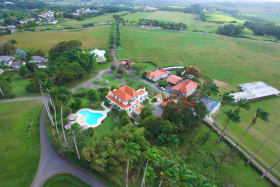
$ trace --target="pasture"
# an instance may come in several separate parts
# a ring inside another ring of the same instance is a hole
[[[151,61],[162,67],[173,65],[191,65],[197,67],[206,75],[214,79],[225,82],[229,85],[221,90],[233,90],[238,91],[238,84],[255,81],[264,81],[280,90],[279,80],[280,68],[280,44],[269,42],[255,41],[244,39],[239,39],[210,34],[185,32],[165,31],[121,27],[121,33],[122,49],[119,58],[127,58],[136,62]],[[279,112],[280,98],[277,97],[251,103],[253,108],[249,111],[242,111],[242,121],[237,125],[232,125],[230,129],[230,134],[236,141],[247,127],[255,113],[256,107],[262,107],[272,114],[269,124],[266,124],[260,120],[245,139],[242,145],[246,149],[251,153],[255,151],[262,141],[279,122],[280,110]],[[265,166],[270,165],[277,160],[280,154],[280,148],[279,143],[280,133],[277,133],[259,154],[258,159],[263,161]],[[219,125],[222,127],[224,123],[224,115]],[[275,171],[280,175],[280,166],[278,166]]]
[[[25,101],[21,102],[5,103],[0,103],[0,112],[1,116],[0,127],[1,128],[0,135],[0,153],[1,157],[0,162],[0,186],[30,186],[36,173],[40,158],[40,141],[39,124],[40,114],[42,103],[39,101]],[[30,132],[30,137],[26,137],[29,135],[29,129],[28,125],[32,120],[32,116],[34,112],[34,123]]]
[[[56,175],[47,180],[43,187],[78,187],[76,186],[83,187],[88,187],[90,186],[79,179],[71,175],[67,174],[58,174],[60,175]]]
[[[18,43],[16,46],[23,49],[29,49],[33,48],[40,49],[46,52],[51,48],[58,43],[62,41],[73,40],[78,40],[83,43],[82,48],[98,48],[103,49],[107,48],[108,44],[109,32],[109,26],[96,26],[98,27],[93,27],[81,30],[61,31],[55,31],[33,32],[24,32],[16,33],[12,35],[6,35],[0,37],[0,41],[10,40],[15,39]]]

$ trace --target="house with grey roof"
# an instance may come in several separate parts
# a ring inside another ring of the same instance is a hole
[[[48,62],[48,58],[47,58],[40,56],[32,56],[31,61],[30,59],[30,63],[34,63],[39,64]]]
[[[11,66],[13,61],[15,58],[16,57],[10,56],[0,56],[0,62],[4,62],[5,65],[10,66]]]

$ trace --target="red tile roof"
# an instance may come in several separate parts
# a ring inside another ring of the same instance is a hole
[[[133,98],[137,96],[138,94],[135,90],[125,85],[125,86],[122,87],[116,90],[112,91],[112,94],[116,96],[122,100],[122,101],[126,102]]]
[[[168,70],[167,72],[166,70],[161,68],[162,69],[155,70],[157,71],[148,72],[147,76],[151,78],[152,79],[156,79],[162,76],[163,75],[167,75],[168,74]]]
[[[171,75],[166,79],[167,81],[168,82],[175,85],[176,84],[180,81],[182,80],[182,78],[178,76],[174,75]]]
[[[178,103],[178,101],[173,99],[171,100],[164,101],[160,104],[164,107],[166,107],[169,102]]]
[[[110,94],[111,95],[107,95],[107,97],[119,106],[123,109],[125,110],[126,109],[130,107],[132,105],[130,104],[125,105],[120,102],[117,100]]]
[[[121,64],[126,65],[128,63],[125,61],[121,61]]]
[[[183,93],[187,93],[186,94],[194,89],[196,89],[196,88],[198,85],[198,83],[191,80],[185,80],[181,82],[180,83],[173,87],[172,86],[172,90],[179,91]]]
[[[146,93],[147,92],[142,89],[141,89],[137,91],[137,96],[140,95],[142,95]]]
[[[134,65],[135,63],[134,62],[130,62],[129,65]]]
[[[162,94],[160,94],[162,93],[158,94],[155,96],[159,99],[162,98]]]

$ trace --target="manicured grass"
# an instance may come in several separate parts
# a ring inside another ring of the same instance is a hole
[[[270,116],[270,120],[268,123],[263,121],[259,119],[257,122],[256,126],[252,127],[249,132],[244,138],[241,146],[251,154],[253,154],[258,148],[265,139],[279,123],[280,109],[279,111],[280,98],[269,98],[259,101],[251,102],[251,108],[249,111],[241,110],[241,117],[242,121],[237,124],[231,124],[229,133],[232,138],[237,141],[239,139],[250,123],[255,114],[257,108],[260,107],[264,109],[271,114]],[[267,168],[279,159],[280,151],[279,141],[280,137],[280,131],[272,137],[258,154],[256,158]],[[220,119],[221,119],[219,125],[222,129],[226,123],[226,117],[224,113],[223,113]],[[278,178],[280,178],[280,165],[277,165],[273,171],[278,175]],[[226,107],[223,111],[227,111]]]
[[[114,128],[119,127],[119,124],[116,118],[115,119],[115,115],[111,112],[109,112],[107,117],[104,121],[99,127],[95,128],[94,127],[94,132],[98,135],[102,135],[106,132],[109,132],[113,130]]]
[[[85,183],[79,179],[71,175],[67,174],[58,174],[60,175],[56,175],[47,180],[45,184],[44,183],[44,187],[88,187],[91,186]]]
[[[220,173],[220,176],[225,185],[229,184],[233,184],[235,186],[251,186],[258,187],[271,186],[267,180],[257,180],[260,175],[254,168],[250,166],[246,166],[245,161],[240,158],[237,156],[232,160],[227,159],[228,161],[223,163],[222,166]],[[223,142],[219,144],[215,144],[218,137],[213,131],[210,136],[209,140],[203,145],[198,148],[212,153],[217,156],[221,153],[219,152],[223,150],[228,150],[228,145],[227,145]],[[196,142],[202,136],[210,130],[207,126],[203,124],[197,132],[194,132],[195,135],[198,131],[198,135],[189,137],[191,136],[186,137],[185,144],[184,144],[179,148],[183,154],[187,154],[187,153],[191,147],[188,146],[190,146],[190,142]]]
[[[29,95],[31,94],[27,92],[25,88],[26,88],[26,87],[30,82],[30,80],[29,79],[25,79],[21,78],[19,75],[15,74],[12,74],[14,75],[10,76],[11,78],[11,82],[12,90],[11,94],[16,97],[25,96]]]
[[[28,32],[16,33],[12,35],[6,35],[0,37],[0,41],[15,39],[18,43],[17,46],[18,48],[27,49],[33,48],[40,49],[46,52],[51,48],[58,43],[62,41],[73,40],[78,40],[83,43],[82,48],[96,48],[103,49],[107,48],[108,44],[109,32],[109,26],[99,26],[97,27],[93,27],[82,30],[72,31],[57,31],[35,32]]]
[[[40,158],[40,141],[39,122],[42,103],[39,101],[24,101],[22,102],[4,103],[0,103],[0,112],[1,116],[0,125],[1,130],[0,133],[0,153],[1,157],[0,162],[0,186],[30,186],[36,173]],[[30,137],[26,137],[29,135],[29,130],[28,125],[32,120],[33,112],[34,114],[34,122],[32,126]]]
[[[227,90],[232,89],[238,92],[238,84],[255,81],[263,81],[279,89],[280,89],[279,81],[280,67],[279,61],[280,57],[280,45],[275,43],[269,42],[253,41],[226,37],[217,35],[197,33],[181,33],[169,31],[159,31],[122,27],[121,31],[123,51],[121,58],[128,58],[135,61],[152,61],[161,66],[176,65],[192,65],[198,68],[205,74],[214,79],[229,83]],[[245,138],[243,146],[251,152],[256,150],[259,145],[275,126],[279,123],[280,115],[279,110],[280,102],[280,98],[277,97],[252,103],[252,109],[248,112],[242,112],[242,122],[238,125],[233,125],[230,132],[234,139],[238,138],[250,122],[255,113],[256,107],[262,107],[271,113],[271,120],[268,126],[263,122],[259,121],[257,125],[249,132],[249,136]],[[259,154],[260,159],[264,160],[267,165],[270,165],[277,160],[280,154],[279,134],[278,132]],[[280,175],[280,166],[276,166],[276,170]]]

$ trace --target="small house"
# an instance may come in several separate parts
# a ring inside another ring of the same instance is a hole
[[[176,75],[171,75],[165,80],[172,85],[176,85],[178,83],[182,80],[184,80],[182,78]]]
[[[39,64],[48,62],[48,58],[43,57],[39,56],[32,56],[31,61],[30,59],[30,63],[34,63]]]
[[[170,73],[166,70],[161,68],[162,69],[155,70],[157,71],[152,71],[147,73],[147,78],[150,80],[154,81],[158,81],[158,80],[166,78],[169,74]]]
[[[191,95],[196,91],[198,84],[198,83],[188,79],[186,80],[185,80],[176,85],[171,88],[171,92],[177,95],[181,95],[187,97]]]

